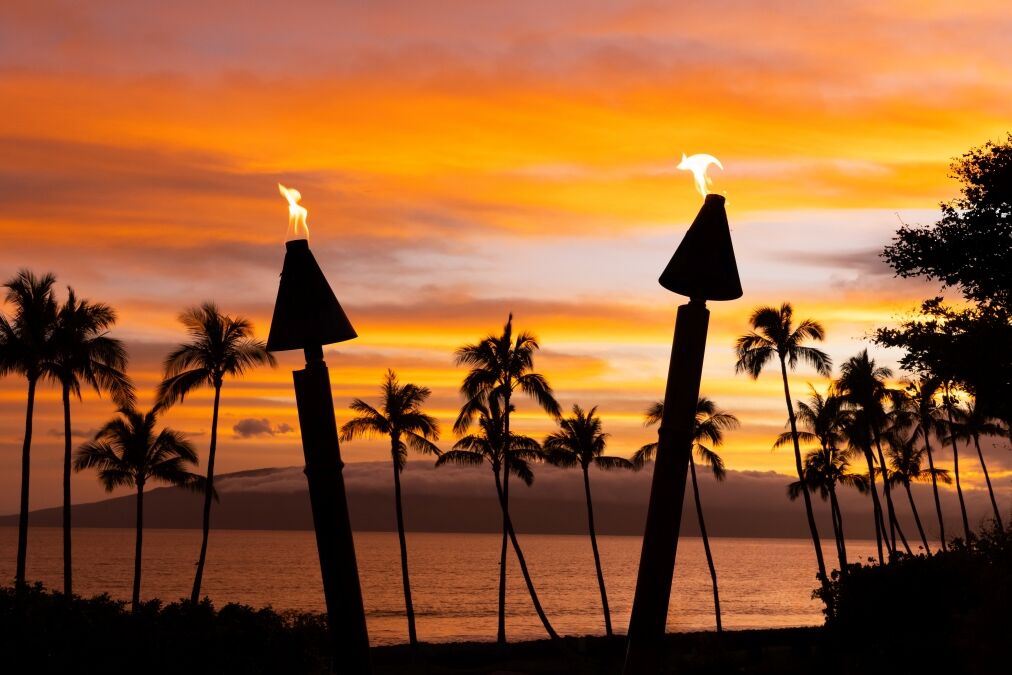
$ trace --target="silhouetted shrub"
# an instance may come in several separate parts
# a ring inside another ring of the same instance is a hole
[[[994,528],[985,531],[969,543],[956,539],[947,550],[933,555],[899,556],[886,566],[851,564],[846,575],[835,575],[830,589],[834,596],[835,614],[826,622],[844,658],[865,663],[874,668],[901,667],[900,673],[919,665],[930,668],[930,672],[993,672],[998,663],[1007,663],[1007,640],[1012,631],[1012,531]]]
[[[196,605],[186,602],[164,605],[156,599],[142,604],[134,614],[125,609],[125,604],[103,595],[88,599],[47,591],[39,584],[18,593],[10,587],[0,588],[0,648],[5,673],[247,673],[324,673],[328,671],[329,648],[324,615],[276,612],[269,608],[257,609],[231,603],[216,611],[207,599]]]

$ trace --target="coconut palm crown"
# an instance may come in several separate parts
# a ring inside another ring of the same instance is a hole
[[[30,478],[30,464],[35,398],[38,381],[45,373],[45,365],[51,359],[52,342],[51,337],[56,324],[57,305],[53,295],[55,276],[51,274],[39,276],[28,270],[22,270],[5,284],[5,301],[13,307],[13,315],[9,317],[0,312],[0,377],[12,374],[22,375],[27,381],[27,401],[21,463],[21,479],[15,583],[16,588],[22,588],[25,584],[28,538],[28,521]]]
[[[422,411],[421,407],[431,394],[431,390],[411,383],[400,384],[393,370],[388,370],[382,386],[382,402],[379,410],[358,398],[353,400],[349,407],[359,415],[342,425],[340,440],[349,441],[359,437],[367,437],[380,435],[389,437],[391,445],[391,455],[394,469],[395,506],[401,557],[402,579],[408,625],[409,642],[412,646],[417,645],[414,609],[411,596],[407,549],[403,514],[400,475],[404,468],[409,447],[422,453],[439,455],[441,450],[432,442],[438,439],[439,433],[438,420]]]
[[[145,487],[150,481],[197,490],[204,490],[207,484],[203,477],[190,471],[188,467],[197,465],[197,456],[193,447],[181,433],[167,428],[155,432],[157,409],[142,413],[131,407],[119,409],[120,416],[110,421],[97,432],[93,440],[85,443],[78,448],[74,461],[75,472],[96,468],[101,484],[110,492],[118,487],[131,487],[137,490],[136,514],[135,568],[131,602],[135,612],[139,604],[143,537],[143,499]]]
[[[182,401],[191,391],[206,386],[213,387],[214,393],[207,471],[208,491],[205,498],[203,513],[202,541],[190,600],[196,605],[199,599],[209,534],[211,503],[210,496],[213,484],[221,390],[225,377],[240,377],[259,365],[276,366],[276,360],[266,349],[265,343],[254,337],[252,324],[248,319],[222,314],[213,302],[205,302],[201,306],[184,311],[179,318],[191,339],[168,354],[164,364],[164,378],[158,388],[158,407],[166,407]]]

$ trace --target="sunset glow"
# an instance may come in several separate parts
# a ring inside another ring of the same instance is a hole
[[[951,158],[1006,131],[1012,115],[1007,2],[821,2],[785,21],[777,4],[730,1],[720,11],[735,21],[714,20],[714,6],[593,0],[576,9],[566,3],[296,2],[299,31],[279,30],[278,8],[246,1],[95,4],[46,0],[12,7],[0,24],[0,154],[3,158],[0,265],[5,279],[22,267],[57,273],[58,286],[117,307],[115,335],[127,341],[142,406],[151,405],[165,355],[184,338],[178,312],[211,298],[226,312],[248,316],[265,339],[281,267],[279,186],[290,207],[288,239],[309,237],[297,184],[314,210],[314,253],[360,337],[327,353],[340,424],[353,397],[375,398],[385,369],[433,390],[430,406],[450,446],[463,370],[453,367],[453,349],[500,329],[509,312],[541,341],[536,368],[549,379],[563,408],[598,405],[613,454],[629,455],[657,433],[642,426],[642,411],[663,395],[676,300],[656,281],[700,205],[675,159],[687,148],[714,154],[682,157],[706,195],[705,165],[722,166],[712,190],[734,195],[727,210],[745,297],[713,306],[701,391],[743,420],[722,453],[730,470],[793,472],[791,452],[771,449],[787,418],[778,374],[752,380],[734,373],[733,345],[754,306],[792,301],[797,317],[819,319],[827,329],[826,349],[837,364],[868,346],[868,332],[901,318],[940,289],[921,280],[897,279],[877,255],[903,222],[930,223],[957,189],[946,168]],[[289,371],[301,366],[300,354],[281,354],[278,369],[261,369],[223,389],[219,472],[303,463]],[[58,504],[63,430],[58,389],[40,385],[31,479],[33,508]],[[0,379],[0,512],[16,510],[24,412],[24,380]],[[211,391],[199,391],[171,410],[165,421],[206,446]],[[74,414],[75,443],[87,437],[112,415],[115,405],[86,391]],[[554,423],[521,401],[516,419],[520,432],[543,436]],[[385,458],[382,440],[347,443],[341,452],[348,462]],[[796,398],[829,382],[802,367],[789,377]],[[250,417],[296,431],[244,435],[232,428]],[[75,499],[90,501],[104,496],[93,476],[74,476]],[[1012,469],[1009,453],[996,453],[993,478],[1005,485]],[[894,368],[899,354],[871,347],[874,358]],[[981,485],[970,466],[966,484]]]

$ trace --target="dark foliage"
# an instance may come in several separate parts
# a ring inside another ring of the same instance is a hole
[[[3,671],[12,675],[22,673],[326,673],[328,668],[326,624],[322,615],[275,612],[269,608],[257,609],[231,603],[216,611],[208,600],[195,605],[186,602],[163,605],[157,600],[142,603],[132,615],[121,602],[104,595],[89,599],[48,592],[39,584],[18,593],[10,587],[0,588],[0,652],[3,656]]]
[[[989,415],[1007,421],[1012,419],[1012,355],[1012,314],[992,308],[974,308],[959,310],[946,306],[940,297],[923,302],[918,316],[902,323],[897,327],[877,329],[874,339],[879,345],[902,348],[905,352],[899,363],[905,371],[925,374],[960,385],[976,397],[978,406]]]
[[[838,642],[844,672],[861,664],[873,664],[884,671],[911,672],[926,668],[923,672],[976,673],[1001,671],[997,666],[1007,655],[1007,640],[1012,628],[1012,530],[995,529],[981,532],[970,544],[955,539],[947,551],[940,551],[929,557],[897,555],[888,566],[852,564],[847,575],[835,577],[830,587],[836,614],[827,621],[831,639]],[[884,632],[872,631],[870,627],[888,625]],[[888,606],[883,606],[882,598],[892,599]]]
[[[970,306],[963,308],[948,307],[940,297],[923,302],[918,315],[894,328],[878,329],[875,339],[880,345],[903,348],[906,352],[901,364],[905,370],[934,376],[969,390],[988,414],[1008,421],[1012,416],[1009,392],[1012,387],[1012,356],[1008,347],[1012,342],[1012,132],[1004,141],[973,148],[952,163],[952,175],[960,184],[960,196],[941,205],[942,219],[931,225],[903,225],[882,255],[899,277],[922,276],[959,290]]]
[[[1012,297],[1012,201],[1012,132],[1002,143],[990,142],[969,151],[951,164],[952,176],[961,183],[960,197],[941,204],[942,218],[937,223],[925,226],[905,225],[898,230],[892,244],[884,250],[883,256],[899,276],[924,276],[960,290],[965,298],[982,307],[989,306],[1009,311]]]

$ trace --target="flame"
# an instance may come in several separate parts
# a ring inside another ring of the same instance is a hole
[[[709,193],[708,186],[712,184],[712,181],[706,174],[708,167],[712,164],[723,170],[723,167],[719,160],[708,154],[695,154],[688,157],[683,153],[681,162],[675,167],[680,170],[687,170],[692,172],[694,177],[696,188],[704,198]]]
[[[289,224],[286,237],[286,241],[301,239],[308,240],[308,229],[306,221],[308,210],[304,207],[299,205],[301,198],[301,193],[297,190],[292,188],[288,188],[278,182],[279,193],[289,202]]]

